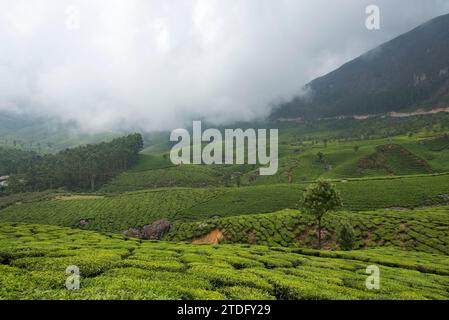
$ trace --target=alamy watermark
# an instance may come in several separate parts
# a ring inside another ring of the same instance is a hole
[[[369,290],[379,290],[380,288],[380,270],[378,266],[374,265],[371,265],[366,268],[366,274],[370,275],[366,278],[366,288]]]
[[[368,16],[365,21],[365,25],[368,30],[380,30],[381,26],[380,10],[379,6],[375,5],[369,5],[368,7],[367,5],[365,12]]]
[[[79,290],[80,288],[80,271],[78,267],[74,265],[72,265],[67,267],[65,272],[71,275],[67,277],[65,284],[67,290]]]
[[[214,164],[240,164],[238,165],[249,164],[265,166],[259,169],[260,175],[275,175],[278,170],[278,129],[270,129],[268,138],[267,129],[224,129],[224,139],[221,131],[217,129],[208,129],[203,132],[201,121],[193,121],[192,138],[189,131],[185,129],[179,129],[173,130],[170,136],[170,141],[174,142],[178,142],[172,149],[170,153],[170,158],[173,164],[177,165],[182,164],[205,164],[209,165]],[[209,143],[203,148],[204,142]],[[270,141],[267,146],[267,138]]]

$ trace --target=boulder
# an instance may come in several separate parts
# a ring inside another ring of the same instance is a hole
[[[123,232],[123,235],[127,237],[134,238],[142,238],[142,233],[139,229],[133,228],[131,228]]]
[[[167,219],[161,219],[149,225],[144,226],[143,229],[143,235],[142,235],[144,239],[153,240],[160,240],[163,235],[171,229],[172,225]]]
[[[90,224],[89,221],[90,220],[84,219],[83,219],[79,221],[78,227],[83,229],[88,228]]]

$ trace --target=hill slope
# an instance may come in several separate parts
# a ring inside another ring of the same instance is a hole
[[[345,115],[376,114],[404,110],[413,110],[419,108],[444,107],[449,106],[449,15],[445,15],[436,18],[397,38],[380,46],[324,76],[313,81],[306,86],[310,94],[307,98],[299,97],[284,105],[272,114],[272,119],[307,117],[329,117]]]
[[[96,143],[104,141],[109,141],[119,136],[123,133],[121,132],[82,133],[75,123],[64,123],[55,118],[48,117],[29,114],[6,112],[0,110],[0,145],[17,148],[24,150],[49,153],[54,152],[81,145]]]
[[[81,227],[81,221],[87,221],[89,225],[84,227],[95,231],[120,232],[132,227],[139,227],[165,217],[171,221],[200,221],[214,217],[223,217],[274,212],[285,209],[297,209],[307,183],[301,184],[265,185],[237,188],[178,188],[145,190],[106,196],[78,195],[44,194],[40,197],[36,195],[24,201],[14,197],[10,201],[4,196],[1,203],[8,207],[0,211],[0,221],[33,223],[57,225],[69,227]],[[349,180],[345,182],[335,182],[337,189],[342,195],[345,210],[360,211],[385,208],[405,207],[409,208],[448,203],[449,186],[447,184],[448,174],[437,175]]]
[[[447,218],[449,206],[435,207],[411,210],[384,210],[360,212],[340,212],[331,214],[323,220],[324,231],[323,248],[330,249],[339,249],[337,231],[341,222],[349,221],[355,229],[355,242],[352,249],[361,249],[385,246],[430,253],[449,254],[449,222]],[[287,246],[299,246],[304,248],[317,247],[316,232],[316,224],[310,216],[295,210],[285,210],[275,213],[237,216],[194,222],[177,222],[172,230],[165,236],[165,240],[176,241],[188,241],[200,239],[201,242],[210,243],[205,236],[217,230],[221,233],[220,243],[245,243],[253,245]]]
[[[387,248],[366,250],[358,252],[315,252],[297,249],[241,246],[236,245],[204,246],[183,244],[142,242],[97,234],[92,232],[48,226],[0,223],[0,299],[223,299],[278,299],[285,300],[308,299],[449,299],[447,256],[408,252]],[[366,267],[374,263],[379,266],[382,277],[382,284],[379,290],[367,290],[366,285]],[[79,266],[81,277],[80,290],[66,290],[64,286],[67,278],[65,271],[68,265]]]

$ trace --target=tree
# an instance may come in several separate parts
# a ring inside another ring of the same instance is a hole
[[[302,204],[302,207],[305,213],[312,215],[315,219],[317,223],[318,227],[317,231],[318,245],[321,249],[321,242],[322,220],[323,216],[327,214],[328,212],[333,211],[340,207],[342,205],[342,201],[340,196],[333,185],[329,181],[325,180],[318,180],[315,185],[312,185],[306,190]]]
[[[360,148],[358,145],[354,145],[353,148],[355,152],[358,152]]]
[[[0,168],[6,172],[20,177],[17,189],[25,191],[40,191],[64,187],[70,190],[89,190],[93,191],[137,162],[139,154],[143,147],[143,142],[141,134],[134,134],[115,139],[107,143],[103,142],[95,145],[88,145],[62,151],[55,154],[40,155],[33,152],[15,151],[15,155],[6,149],[9,155],[2,157],[5,152],[0,151]]]

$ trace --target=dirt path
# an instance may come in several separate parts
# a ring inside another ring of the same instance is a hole
[[[192,243],[197,244],[217,244],[223,239],[223,235],[221,231],[217,229],[215,229],[208,234],[200,238],[193,241]]]

